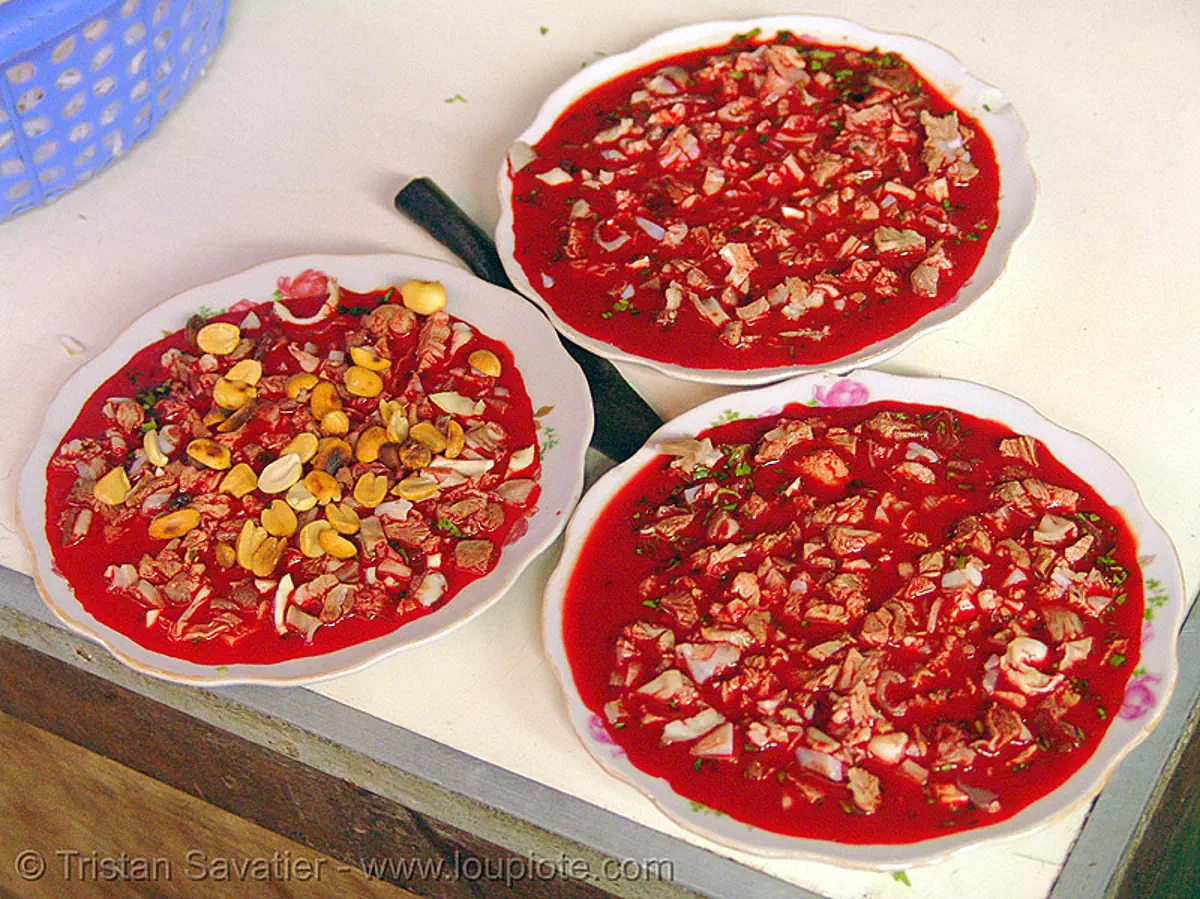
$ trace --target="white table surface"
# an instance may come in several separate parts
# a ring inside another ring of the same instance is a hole
[[[547,92],[600,53],[620,51],[668,27],[710,19],[790,12],[846,14],[845,3],[763,4],[710,0],[628,0],[425,3],[358,0],[301,4],[235,1],[226,36],[206,77],[151,138],[92,183],[0,228],[0,382],[6,391],[0,443],[0,564],[30,572],[13,511],[15,480],[49,399],[62,381],[137,316],[173,293],[276,257],[309,252],[408,252],[449,259],[447,251],[393,211],[391,197],[410,175],[430,174],[486,228],[498,219],[494,176],[510,140],[529,122]],[[1200,10],[1183,0],[1136,4],[1001,2],[986,4],[861,0],[851,15],[876,30],[916,33],[955,52],[976,75],[1002,89],[1025,120],[1041,195],[1033,225],[1014,253],[1007,273],[975,310],[881,366],[888,371],[963,377],[1015,393],[1061,424],[1090,436],[1124,464],[1180,550],[1190,597],[1200,584],[1200,390],[1200,311],[1193,286],[1200,194],[1193,171],[1200,140],[1200,101],[1188,85],[1200,59]],[[889,876],[805,862],[757,859],[707,844],[675,827],[639,794],[603,773],[572,735],[538,637],[540,589],[557,554],[555,549],[534,565],[508,597],[471,624],[442,640],[317,688],[321,693],[666,832],[832,897],[915,895]],[[1045,897],[1083,820],[1083,809],[1033,835],[909,874],[921,896]],[[659,410],[671,416],[719,393],[631,367],[626,374]],[[59,341],[66,335],[81,341],[86,354],[69,358]]]

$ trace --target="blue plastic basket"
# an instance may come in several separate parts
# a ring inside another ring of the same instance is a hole
[[[229,0],[0,0],[0,221],[41,204],[89,178],[145,137],[190,87],[223,35]]]

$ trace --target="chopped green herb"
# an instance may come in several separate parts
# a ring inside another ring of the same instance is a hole
[[[692,475],[693,480],[697,480],[707,478],[711,476],[711,471],[706,467],[697,465],[693,468]]]
[[[985,111],[989,112],[989,113],[993,111],[989,104],[983,102],[982,106]]]
[[[892,874],[893,881],[894,880],[901,883],[908,887],[912,886],[910,879],[905,871],[897,871]]]
[[[746,42],[752,40],[761,34],[761,28],[756,27],[746,33],[734,35],[732,39],[733,42]]]
[[[737,464],[735,471],[735,476],[745,476],[752,473],[752,469],[748,462],[742,461]]]
[[[622,729],[626,727],[626,722],[617,722],[612,725],[614,730],[618,730]]]
[[[539,27],[540,34],[544,36],[548,33],[549,29],[548,27],[543,25]]]
[[[644,606],[655,609],[659,609],[660,601],[658,600],[649,599],[645,600],[641,603]]]
[[[850,69],[842,69],[835,72],[833,76],[837,82],[841,82],[853,76],[854,72]]]
[[[758,142],[760,145],[765,143],[769,141],[770,137],[766,134],[760,134],[758,138]]]
[[[277,289],[273,291],[272,296],[274,300],[279,301],[283,300],[283,294],[281,290],[277,288]]]
[[[964,236],[966,240],[971,241],[977,241],[980,239],[978,233],[974,232],[967,232]]]
[[[157,421],[152,417],[148,417],[142,424],[140,428],[142,433],[146,433],[157,428]]]
[[[1102,706],[1096,706],[1096,713],[1097,717],[1101,720],[1107,720],[1108,716],[1106,709]]]
[[[357,305],[351,306],[339,306],[337,311],[354,316],[361,316],[371,311],[367,306]]]
[[[698,772],[701,770],[703,759],[699,758],[696,758],[693,763],[693,771]]]
[[[809,54],[812,59],[823,61],[827,61],[831,59],[836,55],[834,51],[819,49],[814,49]]]
[[[464,536],[462,532],[451,519],[443,517],[438,520],[436,526],[438,529],[454,537],[460,538]]]
[[[464,96],[460,94],[456,94],[451,97],[445,98],[443,102],[447,104],[456,103],[464,103],[468,102]]]
[[[731,73],[731,77],[735,80],[740,80],[744,78],[744,72],[740,71],[735,71]]]
[[[1118,667],[1124,664],[1127,658],[1121,653],[1114,653],[1109,659],[1109,664],[1113,667]]]
[[[601,313],[601,318],[607,320],[613,317],[613,311],[606,311]]]

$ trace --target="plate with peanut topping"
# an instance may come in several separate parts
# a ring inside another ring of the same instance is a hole
[[[569,526],[563,554],[545,589],[544,640],[567,697],[568,716],[585,746],[609,772],[635,785],[680,824],[719,842],[754,852],[886,869],[932,862],[979,843],[1016,836],[1065,813],[1100,789],[1123,756],[1153,729],[1166,707],[1177,672],[1177,641],[1186,603],[1175,549],[1118,463],[1084,438],[1050,423],[1021,401],[981,386],[949,379],[900,377],[868,371],[845,376],[811,375],[708,402],[665,425],[638,454],[607,474],[583,498]]]
[[[579,496],[593,417],[586,382],[543,317],[511,295],[445,263],[408,256],[299,257],[272,262],[174,297],[142,317],[68,381],[50,406],[41,436],[19,482],[19,509],[43,597],[63,622],[106,645],[120,660],[152,674],[192,683],[301,684],[351,671],[389,653],[433,638],[469,620],[500,598],[530,561],[556,537]]]
[[[1031,219],[1036,191],[1021,120],[999,90],[976,79],[951,54],[914,36],[880,33],[838,18],[782,16],[744,21],[709,22],[673,29],[626,52],[594,62],[553,92],[512,147],[498,174],[502,212],[495,239],[509,277],[574,341],[600,355],[645,364],[681,379],[744,385],[761,384],[815,369],[846,371],[884,358],[972,305],[1001,275],[1012,247]]]

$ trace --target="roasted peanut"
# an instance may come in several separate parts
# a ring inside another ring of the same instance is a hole
[[[334,410],[329,412],[321,419],[320,424],[321,429],[324,434],[338,436],[346,434],[349,430],[350,426],[349,416],[342,410]]]
[[[398,458],[400,465],[410,469],[419,470],[428,466],[432,460],[432,453],[427,446],[414,440],[409,440],[400,447]]]
[[[321,547],[329,554],[339,559],[346,559],[354,557],[357,553],[357,548],[354,543],[346,539],[335,530],[331,529],[322,531],[318,535],[318,541]]]
[[[163,453],[159,442],[157,429],[151,429],[146,432],[143,438],[143,450],[149,463],[158,468],[166,466],[169,462],[168,457]]]
[[[432,423],[425,421],[412,426],[409,432],[409,437],[427,447],[431,453],[440,453],[447,447],[447,439]]]
[[[502,368],[499,358],[489,350],[481,349],[471,353],[468,358],[469,365],[483,374],[493,377],[497,377],[501,374]]]
[[[225,378],[231,381],[240,381],[252,386],[257,385],[263,374],[263,370],[261,362],[255,359],[243,359],[237,363],[225,374]]]
[[[377,396],[383,392],[383,383],[381,378],[376,372],[357,365],[347,368],[344,377],[344,384],[348,392],[356,396],[369,398]]]
[[[388,478],[384,475],[376,475],[366,471],[358,480],[353,491],[354,499],[361,505],[368,508],[373,508],[383,502],[387,495],[388,487]]]
[[[319,379],[315,375],[308,373],[299,373],[290,377],[286,383],[285,388],[285,392],[289,399],[297,399],[301,391],[310,391],[319,383]]]
[[[457,421],[451,420],[447,428],[446,443],[446,447],[443,454],[448,459],[453,459],[461,455],[465,445],[465,434],[463,429]]]
[[[220,567],[227,569],[236,564],[236,549],[231,545],[224,542],[218,542],[215,547],[214,552],[215,560]]]
[[[356,512],[343,503],[333,503],[326,506],[325,515],[331,526],[340,533],[350,535],[358,532],[360,525],[360,519]]]
[[[132,488],[124,467],[115,467],[97,481],[94,486],[93,491],[95,498],[101,502],[111,506],[121,505]]]
[[[273,573],[279,562],[286,547],[286,542],[283,538],[267,536],[252,556],[251,570],[257,577],[264,578],[268,577]]]
[[[335,435],[321,439],[317,455],[312,460],[312,467],[330,473],[336,473],[341,466],[348,463],[353,457],[353,450],[346,441]]]
[[[301,463],[308,463],[318,451],[319,443],[317,436],[309,432],[304,432],[295,436],[280,452],[280,457],[289,453],[295,453],[300,459]]]
[[[430,498],[438,492],[438,484],[432,480],[418,475],[413,475],[396,484],[392,491],[392,493],[410,501],[415,502]]]
[[[335,385],[327,381],[320,381],[312,390],[310,397],[310,409],[314,418],[319,422],[328,412],[341,409],[342,401]]]
[[[288,489],[285,499],[288,505],[296,511],[303,512],[313,508],[317,503],[317,499],[308,489],[303,482],[299,482]]]
[[[229,433],[238,430],[248,422],[254,414],[257,407],[256,401],[252,399],[223,421],[218,424],[217,429],[219,433]]]
[[[298,521],[295,513],[285,501],[277,499],[272,501],[271,505],[262,511],[260,518],[262,525],[271,536],[280,537],[289,537],[297,531]]]
[[[446,308],[447,298],[445,288],[441,283],[436,281],[431,282],[412,280],[403,284],[400,290],[405,307],[421,315],[431,315]]]
[[[255,553],[269,536],[265,529],[255,524],[253,520],[247,519],[239,533],[235,551],[237,563],[246,570],[251,570]]]
[[[199,438],[191,441],[186,448],[186,454],[195,461],[211,469],[218,470],[228,469],[231,464],[231,452],[228,448],[207,438]]]
[[[332,502],[337,502],[341,500],[342,492],[340,484],[329,474],[322,470],[313,470],[308,473],[303,482],[304,487],[323,505]]]
[[[387,441],[387,435],[385,429],[377,425],[369,427],[361,433],[354,448],[355,457],[359,462],[370,463],[378,461],[380,450]]]
[[[268,494],[276,494],[284,492],[300,480],[303,469],[299,454],[293,453],[287,453],[265,467],[259,476],[258,483],[258,490]]]
[[[239,463],[226,474],[220,483],[219,492],[228,493],[237,498],[241,498],[256,489],[258,482],[258,477],[250,466],[245,463]]]
[[[236,410],[241,408],[256,397],[256,389],[245,382],[221,378],[216,382],[213,392],[213,400],[217,406],[227,410]]]
[[[400,443],[409,438],[410,428],[406,412],[401,404],[396,404],[397,408],[392,408],[390,417],[385,419],[386,427],[386,432],[389,442]]]
[[[304,526],[300,531],[297,542],[300,550],[306,557],[317,558],[325,554],[324,548],[320,544],[319,539],[320,533],[333,529],[327,520],[317,519]]]
[[[378,372],[386,370],[391,366],[391,361],[381,357],[371,348],[366,346],[355,346],[350,349],[350,355],[354,364],[368,370]]]
[[[184,508],[157,516],[150,523],[148,531],[150,538],[160,540],[169,540],[181,537],[200,524],[200,515],[197,510],[190,508]]]
[[[218,408],[214,408],[204,415],[202,419],[203,424],[210,427],[216,426],[222,424],[228,417],[226,412]]]
[[[203,351],[216,356],[228,355],[236,349],[241,339],[240,330],[235,324],[224,322],[216,322],[205,325],[198,333],[196,339],[198,347]]]

